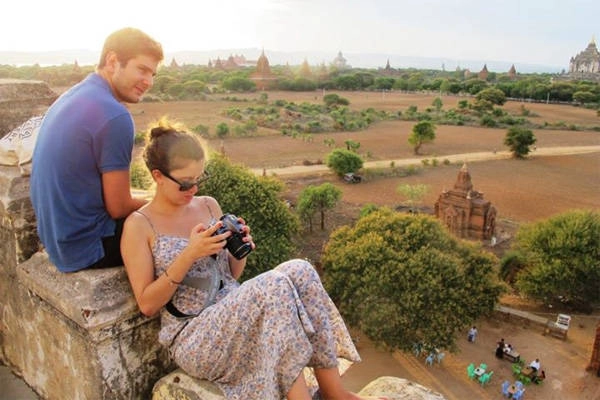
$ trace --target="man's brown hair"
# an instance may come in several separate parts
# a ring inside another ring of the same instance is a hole
[[[128,27],[115,31],[106,38],[97,68],[100,69],[104,67],[106,62],[106,57],[109,52],[114,51],[119,62],[122,66],[126,65],[129,60],[141,54],[151,56],[160,62],[164,59],[163,50],[161,44],[139,29]]]

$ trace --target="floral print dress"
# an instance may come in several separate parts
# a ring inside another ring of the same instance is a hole
[[[186,277],[208,277],[212,268],[221,275],[222,283],[213,304],[203,309],[209,291],[181,284],[172,298],[173,305],[181,312],[187,314],[200,314],[191,318],[176,318],[164,308],[161,312],[161,328],[158,340],[168,348],[172,359],[189,375],[211,381],[218,385],[228,399],[245,400],[277,400],[285,398],[292,384],[306,366],[325,368],[337,367],[338,356],[359,363],[360,358],[339,312],[325,291],[314,267],[306,261],[298,259],[288,261],[240,285],[232,276],[229,268],[227,252],[223,249],[216,258],[206,257],[196,261]],[[156,276],[161,275],[188,243],[188,239],[157,234],[152,251]]]

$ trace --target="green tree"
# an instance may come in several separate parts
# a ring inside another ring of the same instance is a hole
[[[171,84],[168,88],[168,94],[173,97],[177,99],[179,99],[182,95],[183,94],[185,89],[183,84],[179,83]]]
[[[574,93],[573,94],[573,99],[574,101],[582,104],[591,103],[595,102],[597,100],[598,96],[597,97],[594,93],[587,91],[578,91]]]
[[[284,79],[278,82],[278,86],[281,90],[298,91],[314,91],[317,87],[316,82],[310,79],[303,77],[299,77],[292,80],[288,79]]]
[[[238,76],[231,76],[224,79],[222,86],[227,90],[242,92],[254,91],[257,88],[254,82],[247,78],[242,77]]]
[[[505,93],[501,90],[496,88],[489,88],[481,90],[477,95],[476,98],[478,100],[486,100],[496,105],[503,105],[506,101],[506,97]]]
[[[463,90],[473,95],[475,95],[487,87],[487,85],[486,81],[481,80],[477,78],[473,78],[463,82]]]
[[[183,86],[183,90],[182,97],[189,99],[194,99],[202,96],[206,91],[206,85],[203,81],[197,80],[192,80],[184,83]]]
[[[395,79],[390,77],[377,77],[376,79],[375,77],[374,85],[376,89],[383,90],[390,90],[392,89],[395,82]]]
[[[503,288],[494,269],[498,259],[478,245],[454,238],[435,218],[425,215],[411,215],[399,213],[385,208],[373,209],[358,220],[354,226],[345,226],[333,232],[324,250],[323,262],[325,287],[349,324],[358,328],[374,341],[386,345],[390,348],[410,351],[414,343],[425,343],[432,347],[454,350],[457,336],[473,321],[492,311]]]
[[[361,87],[361,81],[354,75],[341,75],[336,77],[333,81],[333,85],[338,89],[343,90],[359,90]]]
[[[154,78],[153,85],[149,93],[163,94],[167,93],[170,86],[176,82],[175,78],[169,75],[159,75]]]
[[[312,218],[315,213],[319,212],[321,217],[320,222],[321,230],[325,230],[325,215],[326,211],[335,207],[340,199],[342,194],[341,190],[330,183],[325,183],[319,186],[309,186],[300,192],[298,200],[297,209],[300,217],[308,222],[311,233],[312,231]]]
[[[445,93],[447,93],[458,94],[460,91],[462,87],[459,81],[458,81],[454,79],[450,80],[443,80],[440,86],[440,90]]]
[[[517,276],[516,284],[520,291],[530,297],[548,303],[560,298],[579,310],[590,311],[592,306],[600,303],[600,213],[596,211],[580,210],[573,210],[553,217],[546,220],[521,227],[515,238],[514,248],[525,267]]]
[[[435,126],[431,121],[423,120],[414,125],[412,129],[412,133],[409,135],[408,142],[412,147],[413,145],[414,154],[419,154],[420,149],[423,144],[432,142],[435,138]]]
[[[355,172],[362,168],[363,164],[363,160],[359,155],[352,151],[347,150],[338,148],[333,150],[332,152],[327,155],[326,161],[326,165],[331,169],[338,175],[341,176],[346,173]]]
[[[532,131],[528,129],[520,127],[513,127],[508,130],[504,140],[504,144],[509,147],[510,150],[515,158],[524,158],[530,151],[530,146],[536,143],[537,140],[534,135]]]
[[[412,212],[416,212],[415,206],[421,202],[423,198],[429,190],[429,186],[424,184],[417,184],[413,185],[407,184],[400,184],[396,189],[397,192],[406,198],[409,208]]]
[[[211,196],[218,200],[224,213],[231,213],[243,218],[250,227],[253,239],[257,247],[249,256],[243,277],[244,281],[269,269],[290,258],[295,250],[293,236],[298,230],[299,225],[296,215],[289,209],[281,198],[284,188],[283,183],[275,178],[269,177],[256,176],[246,167],[231,164],[225,157],[214,154],[205,167],[212,177],[201,186],[199,193]]]

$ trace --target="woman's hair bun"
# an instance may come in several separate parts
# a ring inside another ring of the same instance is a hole
[[[173,122],[169,120],[167,116],[162,116],[159,120],[152,124],[148,132],[149,140],[153,140],[158,138],[162,136],[176,133],[180,131],[185,131],[185,127],[180,123]]]
[[[162,126],[156,126],[150,130],[150,139],[152,140],[160,137],[167,134],[174,132],[173,128],[169,128]]]

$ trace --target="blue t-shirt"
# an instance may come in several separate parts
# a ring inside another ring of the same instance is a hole
[[[104,204],[101,179],[103,173],[119,170],[129,170],[133,146],[134,126],[132,118],[126,107],[115,99],[108,84],[100,75],[92,73],[84,80],[62,95],[48,110],[40,128],[32,159],[31,198],[37,220],[38,233],[50,259],[60,271],[69,272],[80,270],[96,262],[104,256],[102,238],[114,235],[115,222],[108,213]]]

